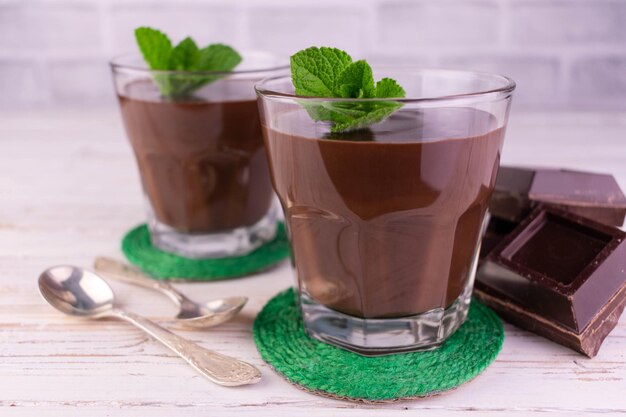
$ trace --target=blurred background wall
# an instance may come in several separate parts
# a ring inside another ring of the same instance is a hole
[[[287,55],[304,47],[315,45],[336,46],[345,49],[355,58],[369,58],[372,63],[411,64],[428,67],[466,68],[504,73],[519,82],[515,108],[531,110],[626,110],[626,0],[237,0],[0,0],[0,109],[102,106],[113,103],[112,87],[106,60],[116,54],[134,49],[133,29],[143,24],[166,31],[175,42],[190,34],[201,44],[223,42],[242,49],[262,49]]]

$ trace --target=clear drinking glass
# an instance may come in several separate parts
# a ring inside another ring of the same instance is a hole
[[[130,54],[115,59],[110,63],[126,131],[136,157],[146,200],[149,228],[153,244],[163,250],[191,258],[206,258],[245,255],[275,236],[277,216],[265,154],[254,88],[256,82],[285,68],[285,60],[265,53],[247,53],[236,71],[226,73],[148,70],[140,54]]]
[[[295,96],[289,76],[267,78],[256,85],[273,185],[282,205],[287,223],[305,328],[312,337],[366,355],[375,355],[435,348],[444,342],[465,320],[470,302],[487,205],[495,182],[511,99],[516,84],[505,76],[461,71],[396,69],[374,69],[375,77],[393,77],[405,88],[408,98],[395,100],[316,98]],[[349,133],[331,133],[329,123],[313,121],[307,112],[334,111],[348,113],[356,110],[393,104],[398,110],[383,122]]]

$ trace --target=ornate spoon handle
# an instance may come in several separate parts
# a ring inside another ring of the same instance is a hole
[[[170,349],[186,361],[199,372],[214,383],[225,386],[235,386],[256,383],[260,381],[261,375],[260,371],[252,365],[234,358],[209,350],[172,333],[151,321],[138,315],[116,309],[110,315],[124,320],[138,327]]]

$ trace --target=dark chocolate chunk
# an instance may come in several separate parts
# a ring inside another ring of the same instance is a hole
[[[626,215],[626,198],[612,175],[562,169],[534,168],[500,167],[500,169],[490,204],[490,211],[495,217],[514,222],[522,220],[529,212],[533,206],[539,203],[545,203],[557,206],[567,211],[587,217],[605,224],[621,226]]]
[[[626,212],[626,198],[612,175],[592,173],[569,170],[537,170],[528,194],[531,201],[552,204],[570,212],[591,218],[602,223],[618,226],[623,225]]]
[[[594,356],[602,341],[614,326],[624,304],[623,299],[626,295],[626,232],[548,205],[539,205],[519,226],[499,243],[482,262],[477,274],[476,283],[477,295],[481,296],[507,319],[514,323],[579,351],[589,356]]]
[[[573,332],[521,307],[514,303],[508,302],[497,294],[493,295],[488,287],[480,287],[475,289],[474,295],[500,315],[504,320],[521,328],[528,330],[590,357],[596,356],[604,340],[617,324],[626,304],[626,284],[605,306],[588,326],[580,333]]]

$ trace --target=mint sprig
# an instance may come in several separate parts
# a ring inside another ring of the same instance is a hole
[[[297,95],[325,98],[363,98],[367,99],[386,98],[404,98],[406,93],[394,79],[384,78],[375,83],[371,66],[364,60],[353,62],[351,57],[345,52],[335,48],[323,47],[310,47],[291,56],[291,69],[292,81]],[[380,123],[403,105],[395,101],[372,100],[363,102],[339,101],[301,102],[313,120],[331,122],[331,132],[341,132],[363,128],[375,123]]]
[[[154,79],[162,94],[166,98],[177,99],[187,97],[203,86],[220,78],[218,75],[193,74],[192,71],[211,72],[230,72],[241,62],[242,58],[232,47],[221,44],[212,44],[200,49],[191,37],[184,38],[181,42],[174,46],[169,38],[163,33],[158,30],[147,27],[140,27],[135,30],[135,36],[140,50],[150,69],[166,71],[181,71],[190,73],[154,73]]]

